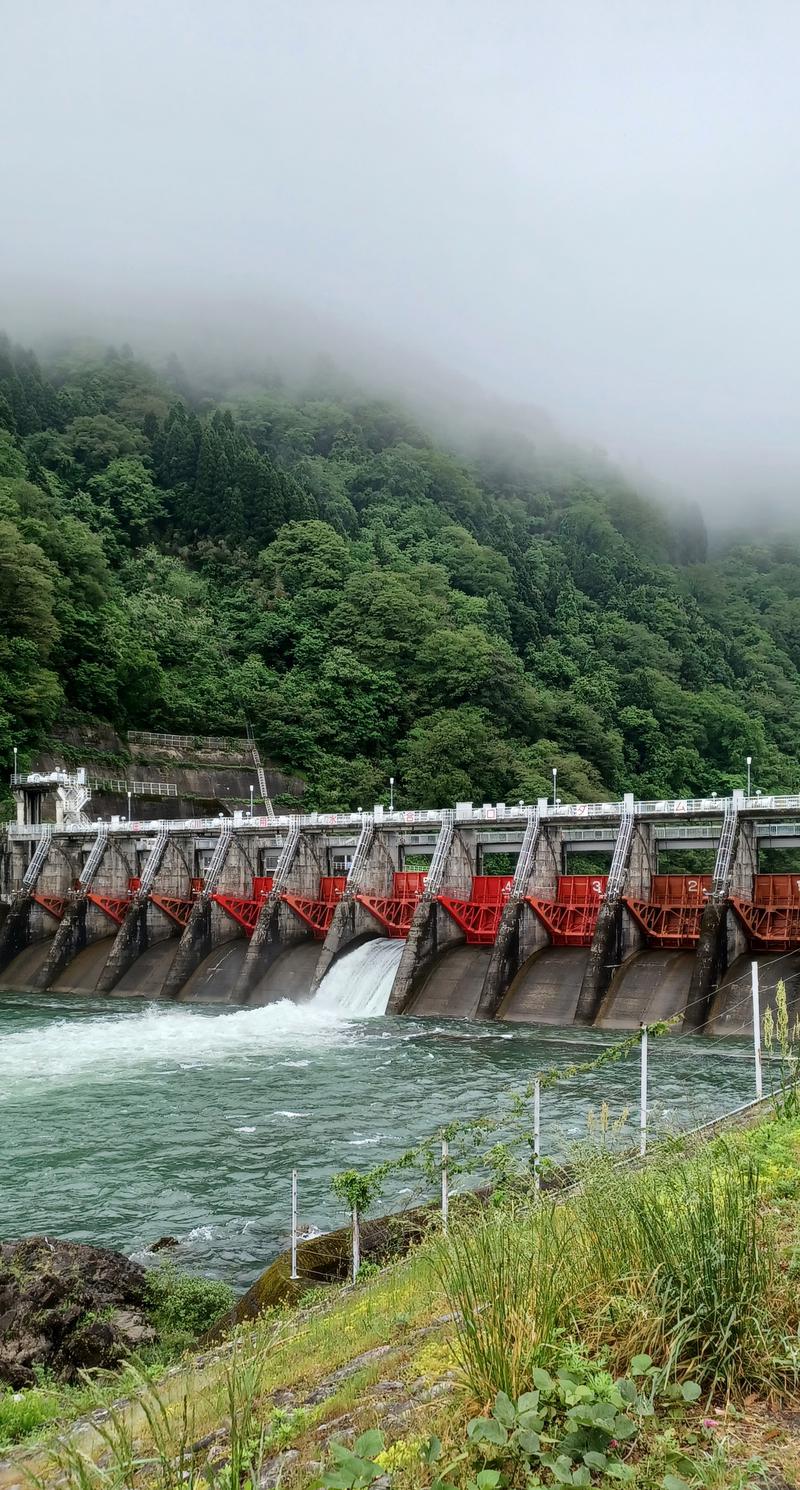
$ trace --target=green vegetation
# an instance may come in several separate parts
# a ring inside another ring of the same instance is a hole
[[[297,1313],[276,1311],[242,1328],[216,1351],[159,1381],[130,1367],[118,1394],[132,1394],[86,1437],[62,1441],[27,1465],[41,1485],[57,1480],[75,1490],[216,1485],[232,1490],[280,1476],[281,1485],[346,1490],[388,1480],[393,1490],[534,1490],[535,1486],[629,1484],[636,1490],[757,1490],[796,1483],[799,1472],[797,1263],[800,1240],[800,1122],[778,1115],[690,1149],[671,1139],[643,1169],[615,1167],[604,1143],[581,1146],[581,1187],[556,1202],[521,1190],[455,1221],[447,1239],[435,1232],[404,1260]]]
[[[644,796],[721,792],[742,784],[745,755],[753,755],[756,784],[767,790],[795,788],[800,712],[800,545],[796,539],[736,544],[708,559],[701,520],[693,510],[662,511],[608,468],[568,450],[544,453],[522,435],[475,429],[470,444],[451,449],[406,413],[325,378],[292,394],[278,384],[194,386],[173,360],[162,375],[136,361],[129,350],[61,355],[43,369],[30,353],[0,340],[0,756],[9,762],[14,743],[26,759],[64,719],[194,732],[240,733],[247,716],[271,758],[307,777],[309,805],[354,807],[385,799],[391,773],[399,804],[438,805],[457,799],[527,801],[551,791],[553,765],[564,798],[602,799],[629,789]]]
[[[164,1262],[147,1274],[148,1316],[158,1334],[161,1359],[172,1359],[188,1348],[207,1332],[219,1317],[231,1308],[234,1300],[233,1291],[228,1284],[181,1272],[169,1262]]]
[[[75,1385],[61,1383],[41,1372],[36,1386],[19,1391],[5,1390],[0,1385],[0,1451],[35,1435],[58,1419],[71,1419],[133,1391],[144,1382],[155,1379],[184,1352],[191,1348],[232,1305],[234,1294],[226,1283],[180,1272],[171,1262],[164,1262],[149,1272],[147,1279],[147,1317],[157,1333],[157,1343],[146,1348],[137,1362],[126,1366],[122,1372],[86,1373],[84,1380]]]

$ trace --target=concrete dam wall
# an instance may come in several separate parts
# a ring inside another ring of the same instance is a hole
[[[0,931],[0,987],[93,997],[124,997],[247,1005],[310,998],[330,970],[371,940],[397,943],[397,955],[381,962],[389,1014],[433,1019],[483,1019],[551,1025],[583,1024],[619,1031],[678,1014],[687,1029],[740,1036],[750,1027],[750,962],[759,960],[764,1007],[783,977],[792,1003],[800,1002],[800,878],[761,874],[758,855],[764,845],[800,849],[800,799],[734,799],[683,803],[623,803],[509,808],[460,805],[455,811],[297,816],[63,826],[19,823],[5,830]],[[695,876],[660,873],[659,857],[687,848],[710,850],[715,872]],[[573,874],[577,856],[589,853],[604,866],[600,874]],[[510,867],[503,875],[484,872],[500,854]]]

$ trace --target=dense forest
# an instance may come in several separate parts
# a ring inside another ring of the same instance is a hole
[[[28,757],[68,720],[207,733],[240,733],[250,719],[268,757],[306,778],[308,804],[350,807],[386,800],[390,773],[401,804],[439,805],[457,800],[532,800],[551,791],[554,765],[563,799],[699,794],[744,785],[745,756],[753,756],[754,782],[765,790],[797,789],[800,724],[800,541],[736,543],[709,557],[700,515],[658,507],[603,463],[542,452],[523,433],[475,430],[457,449],[401,408],[364,395],[328,371],[303,389],[288,390],[278,379],[194,383],[173,357],[156,373],[127,349],[63,353],[44,364],[3,338],[0,342],[0,758]]]

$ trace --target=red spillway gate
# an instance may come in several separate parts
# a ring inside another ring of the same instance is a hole
[[[746,930],[753,951],[788,951],[800,946],[800,878],[790,875],[760,875],[755,875],[752,901],[738,896],[729,897],[733,908]]]
[[[649,899],[625,896],[625,903],[644,932],[650,945],[663,948],[688,949],[695,947],[699,939],[702,916],[712,888],[712,875],[687,876],[673,875],[657,875],[652,878]]]
[[[513,875],[473,876],[470,899],[462,899],[443,894],[437,897],[439,902],[448,912],[465,933],[467,944],[490,945],[494,943],[503,909],[513,882]]]
[[[225,893],[214,893],[210,898],[224,910],[244,930],[246,937],[251,938],[262,906],[268,898],[273,886],[273,876],[253,877],[251,896],[237,896]]]
[[[152,903],[162,910],[175,924],[184,929],[188,923],[193,907],[198,896],[203,890],[204,882],[202,878],[196,878],[191,880],[190,894],[186,896],[173,896],[156,893],[151,893],[149,897]]]
[[[117,926],[121,926],[128,908],[135,894],[140,889],[140,878],[131,876],[128,881],[127,891],[123,895],[106,893],[101,890],[87,892],[87,900],[95,905],[109,917]]]
[[[570,875],[558,877],[555,901],[533,896],[525,898],[549,932],[552,945],[586,947],[591,946],[600,906],[606,893],[607,876]]]
[[[426,872],[404,871],[394,873],[391,896],[374,896],[359,893],[356,898],[378,921],[388,933],[389,937],[397,939],[407,937],[411,922],[418,903],[424,891]]]
[[[347,883],[346,876],[329,876],[320,878],[319,893],[316,898],[300,896],[287,892],[283,892],[282,899],[311,929],[315,937],[320,940],[324,939],[330,926],[337,903],[341,900]]]
[[[63,919],[67,902],[66,896],[41,893],[34,891],[31,896],[32,900],[40,906],[57,920]]]

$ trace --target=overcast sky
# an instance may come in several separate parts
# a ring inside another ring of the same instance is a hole
[[[734,485],[758,500],[767,488],[794,494],[800,474],[799,378],[800,346],[800,8],[794,0],[306,0],[0,0],[0,322],[25,332],[35,300],[68,316],[80,298],[136,303],[143,287],[167,308],[178,287],[218,298],[266,291],[313,307],[441,360],[494,392],[543,405],[566,428],[693,491]]]

